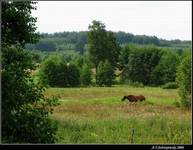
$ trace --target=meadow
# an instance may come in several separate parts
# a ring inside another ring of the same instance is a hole
[[[164,89],[156,87],[143,87],[143,88],[127,86],[123,86],[103,87],[72,88],[49,88],[45,93],[46,97],[58,96],[60,101],[60,105],[54,108],[54,112],[51,117],[58,122],[59,126],[57,133],[58,143],[61,144],[84,144],[82,143],[91,144],[164,144],[191,144],[192,138],[191,109],[179,108],[177,104],[179,100],[178,94],[176,89]],[[132,94],[137,95],[142,94],[146,97],[146,101],[134,103],[130,103],[129,101],[121,101],[122,96]]]

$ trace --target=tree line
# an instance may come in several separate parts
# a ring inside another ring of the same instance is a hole
[[[82,54],[86,49],[88,45],[88,32],[90,31],[81,31],[79,32],[60,32],[51,34],[45,33],[41,33],[40,36],[41,37],[39,41],[35,44],[26,44],[26,48],[31,50],[52,51],[58,51],[73,50],[78,51]],[[127,45],[128,43],[132,44],[141,45],[145,45],[152,44],[156,46],[165,47],[172,47],[181,50],[184,48],[189,48],[191,47],[191,43],[190,41],[172,40],[168,40],[160,39],[155,36],[138,35],[134,35],[130,33],[126,33],[121,31],[112,33],[115,35],[116,41],[120,45]]]
[[[66,63],[74,64],[79,75],[76,76],[78,81],[76,85],[80,85],[81,81],[80,73],[83,65],[89,66],[90,71],[89,76],[93,73],[92,78],[94,78],[95,84],[101,86],[110,86],[114,83],[138,82],[144,85],[153,86],[158,86],[166,84],[172,82],[176,82],[177,67],[180,63],[180,61],[183,57],[189,53],[185,51],[182,53],[178,53],[172,49],[166,48],[161,48],[154,45],[149,45],[143,46],[131,44],[126,45],[122,47],[120,45],[116,40],[114,33],[106,30],[104,24],[99,21],[93,21],[91,25],[89,25],[88,40],[88,47],[86,52],[82,55],[78,54],[80,57],[74,57],[70,59]],[[67,53],[60,58],[63,62],[67,60]],[[105,77],[108,81],[108,85],[105,81]],[[50,58],[51,62],[54,58]],[[93,70],[95,71],[91,73],[91,69]],[[62,86],[66,86],[65,82]],[[48,63],[47,64],[47,68],[49,68]],[[92,82],[90,81],[88,83],[92,84]],[[45,72],[44,74],[49,75]],[[51,70],[50,68],[46,70]],[[55,72],[53,69],[53,74]],[[89,77],[91,81],[91,77]],[[57,63],[57,61],[54,62]]]

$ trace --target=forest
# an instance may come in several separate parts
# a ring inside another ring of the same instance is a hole
[[[86,49],[88,44],[88,31],[73,32],[69,32],[65,31],[67,32],[60,32],[51,34],[45,33],[41,33],[40,36],[41,37],[39,41],[35,44],[26,44],[26,48],[30,50],[51,51],[58,51],[73,50],[78,51],[82,53],[87,50]],[[159,47],[170,47],[175,48],[180,51],[185,48],[190,48],[191,46],[191,41],[182,41],[177,39],[175,40],[168,40],[160,39],[155,36],[138,35],[134,35],[132,34],[121,31],[119,32],[114,32],[114,35],[118,44],[122,46],[129,44],[143,45],[152,44]]]

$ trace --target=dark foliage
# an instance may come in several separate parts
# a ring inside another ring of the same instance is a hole
[[[35,9],[34,2],[7,2],[3,1],[2,4],[2,57],[1,61],[2,67],[1,66],[2,82],[2,108],[1,112],[2,120],[2,143],[53,143],[56,141],[55,134],[57,130],[56,124],[49,118],[49,114],[53,112],[52,107],[53,106],[57,105],[57,99],[46,99],[43,94],[45,88],[42,84],[34,83],[34,79],[32,76],[31,72],[36,69],[35,63],[38,58],[30,53],[23,50],[22,48],[25,44],[34,42],[38,39],[38,35],[34,33],[36,28],[35,23],[36,19],[31,16],[31,10]]]

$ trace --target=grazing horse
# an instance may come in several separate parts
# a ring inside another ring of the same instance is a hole
[[[146,98],[142,95],[137,96],[131,95],[126,95],[128,96],[124,96],[122,99],[123,102],[126,98],[127,99],[131,102],[134,102],[146,100],[144,99]]]

